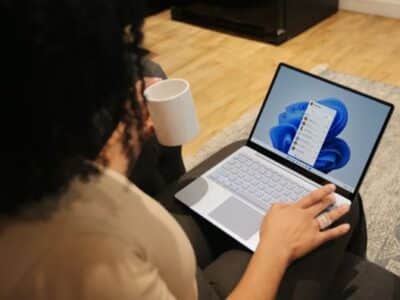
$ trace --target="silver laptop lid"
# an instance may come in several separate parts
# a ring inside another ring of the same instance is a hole
[[[322,184],[329,182],[335,183],[338,187],[338,192],[351,200],[357,192],[388,121],[393,110],[393,105],[305,72],[285,64],[280,64],[274,78],[247,144],[262,153],[292,168],[313,180]]]

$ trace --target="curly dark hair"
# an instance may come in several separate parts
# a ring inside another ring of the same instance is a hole
[[[4,133],[2,137],[6,144],[2,151],[6,177],[0,202],[0,214],[11,215],[19,213],[23,208],[39,202],[46,197],[61,193],[75,176],[86,178],[98,172],[88,161],[95,159],[119,122],[133,123],[139,127],[143,126],[142,114],[134,90],[133,77],[142,78],[140,61],[145,52],[141,48],[144,13],[144,0],[0,0],[1,40],[0,53],[2,80],[0,91],[3,115],[1,122]],[[126,108],[127,100],[132,108],[128,116]]]

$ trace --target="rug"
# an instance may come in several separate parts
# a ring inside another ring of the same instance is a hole
[[[394,113],[365,179],[360,192],[364,201],[368,231],[368,250],[367,255],[370,260],[382,266],[400,276],[400,153],[400,110],[396,108]],[[259,109],[259,107],[246,113],[238,120],[208,141],[194,156],[185,158],[185,165],[190,169],[223,147],[235,141],[247,138],[249,134]],[[329,69],[327,65],[318,65],[312,72],[330,80],[334,81],[392,103],[398,108],[400,107],[400,87],[372,81],[347,74],[340,73]]]

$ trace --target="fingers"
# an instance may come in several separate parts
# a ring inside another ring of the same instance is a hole
[[[147,120],[145,121],[143,130],[144,138],[148,138],[155,134],[154,124],[151,118],[147,118]]]
[[[296,203],[296,204],[302,208],[307,208],[317,203],[322,201],[325,197],[334,192],[336,188],[334,184],[328,184],[312,192]]]
[[[335,222],[347,213],[348,213],[350,209],[350,205],[342,205],[338,207],[326,213],[325,213],[331,224]],[[319,223],[317,219],[314,219],[315,224],[319,225],[318,226],[318,227],[320,226]]]
[[[346,223],[325,231],[320,232],[319,235],[319,245],[320,245],[329,241],[332,240],[336,239],[346,234],[350,229],[350,225]]]
[[[336,199],[334,195],[335,194],[330,194],[327,196],[321,201],[317,203],[316,203],[308,208],[307,209],[313,217],[315,217],[334,203]]]
[[[139,101],[139,102],[143,102],[144,99],[142,93],[142,89],[145,89],[154,84],[162,80],[162,78],[156,77],[144,77],[144,88],[143,85],[143,81],[141,80],[136,81],[135,85],[137,97]]]
[[[146,88],[162,80],[162,78],[156,77],[144,77],[145,84],[145,88]]]
[[[350,205],[342,205],[334,209],[327,213],[329,218],[334,222],[336,221],[349,212],[350,208]]]

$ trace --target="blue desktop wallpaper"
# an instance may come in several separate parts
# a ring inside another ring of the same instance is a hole
[[[346,142],[337,136],[346,128],[348,117],[348,112],[346,106],[341,100],[333,98],[326,98],[328,99],[318,100],[317,102],[336,111],[336,116],[329,130],[326,138],[316,162],[313,167],[321,172],[328,173],[336,169],[342,168],[349,162],[351,154],[351,150]],[[280,113],[278,119],[278,125],[271,128],[270,133],[271,142],[274,148],[285,153],[289,153],[289,148],[292,143],[308,105],[309,102],[297,102],[286,107],[284,112]]]
[[[292,124],[296,124],[297,120],[300,120],[305,109],[304,104],[312,100],[317,101],[331,107],[335,106],[337,114],[326,141],[314,167],[354,189],[358,182],[387,116],[390,111],[390,107],[366,97],[303,74],[289,68],[282,66],[279,72],[251,139],[254,142],[262,146],[267,145],[286,153],[291,134],[284,132],[291,129],[278,128],[285,124],[283,113],[288,111],[287,118],[292,118]],[[326,163],[325,158],[332,163]]]

